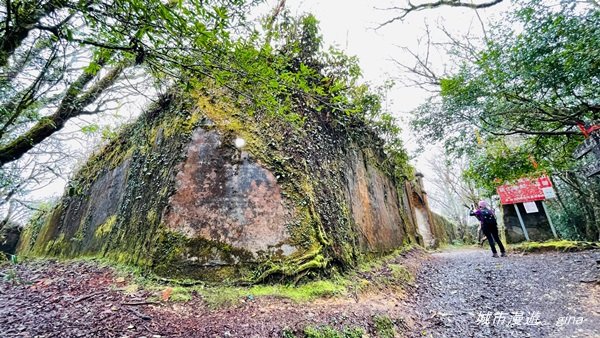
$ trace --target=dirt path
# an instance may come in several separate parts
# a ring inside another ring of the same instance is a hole
[[[410,317],[405,317],[413,303],[407,301],[406,292],[412,290],[404,281],[395,279],[392,268],[402,265],[414,274],[427,254],[421,250],[415,250],[392,258],[367,272],[358,273],[354,278],[364,287],[362,291],[352,290],[334,297],[323,297],[310,302],[297,303],[288,299],[270,296],[252,298],[250,294],[239,297],[230,305],[212,308],[203,295],[193,290],[188,301],[165,301],[161,299],[161,292],[143,288],[127,292],[135,282],[134,276],[121,277],[112,269],[89,262],[61,262],[50,260],[31,261],[12,266],[0,267],[0,338],[11,337],[58,337],[62,338],[81,337],[151,338],[178,337],[184,338],[225,337],[305,337],[307,328],[322,330],[330,328],[343,332],[358,328],[370,337],[381,336],[380,332],[388,330],[386,337],[392,337],[393,333],[389,334],[394,326],[403,331],[413,324]],[[383,329],[377,318],[389,320]],[[217,292],[228,292],[229,288],[221,288]],[[339,335],[326,335],[325,337],[343,337]]]
[[[416,337],[600,337],[600,250],[579,253],[512,255],[507,258],[494,259],[484,250],[457,250],[429,255],[420,250],[414,250],[391,258],[368,271],[358,273],[351,279],[362,291],[352,290],[334,297],[324,297],[308,303],[298,303],[278,297],[238,297],[232,305],[213,309],[207,302],[205,295],[192,291],[188,301],[162,301],[160,291],[134,287],[134,276],[122,276],[112,269],[88,262],[61,262],[46,260],[26,262],[13,266],[0,267],[0,337],[115,337],[119,338],[210,337],[318,337],[306,333],[306,328],[329,326],[338,330],[338,335],[324,335],[319,337],[351,337],[340,333],[351,328],[361,328],[368,337],[393,337]],[[416,282],[409,278],[402,282],[394,273],[400,265],[417,276]],[[378,318],[389,320],[384,328]],[[569,322],[559,322],[560,316]]]
[[[592,251],[573,253],[514,254],[504,258],[492,258],[486,250],[464,249],[433,254],[424,265],[417,280],[418,286],[416,310],[421,325],[413,332],[413,336],[444,337],[600,337],[600,251]]]

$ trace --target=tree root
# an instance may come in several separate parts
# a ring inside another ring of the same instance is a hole
[[[296,284],[309,270],[316,269],[321,269],[326,267],[329,261],[323,256],[321,251],[322,247],[319,246],[299,257],[279,264],[270,263],[270,267],[253,280],[254,283],[262,282],[270,276],[279,274],[288,277],[296,277],[295,282]]]

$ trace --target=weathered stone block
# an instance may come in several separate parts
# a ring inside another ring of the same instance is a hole
[[[231,104],[222,104],[205,94],[196,93],[185,98],[166,97],[90,159],[70,183],[63,198],[42,226],[29,231],[19,249],[23,253],[71,257],[87,255],[106,257],[117,261],[146,267],[159,274],[174,278],[184,277],[217,281],[232,280],[260,281],[273,276],[286,277],[328,273],[331,268],[346,269],[356,265],[362,256],[387,253],[419,237],[412,220],[414,215],[405,184],[393,175],[381,146],[382,142],[363,125],[349,137],[344,126],[328,126],[316,121],[299,126],[287,123],[274,116],[249,117]]]

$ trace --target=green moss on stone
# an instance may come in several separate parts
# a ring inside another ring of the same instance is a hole
[[[180,233],[163,229],[157,239],[156,249],[152,258],[153,263],[152,267],[153,271],[160,275],[168,276],[172,278],[194,278],[212,281],[230,281],[249,278],[250,272],[248,265],[253,266],[253,255],[246,250],[235,248],[228,244],[201,238],[189,238]]]
[[[105,222],[96,228],[94,235],[97,238],[103,237],[110,233],[117,220],[117,216],[115,215],[111,215]]]
[[[45,247],[44,252],[49,254],[51,255],[60,256],[64,256],[64,254],[66,250],[68,244],[66,243],[65,236],[64,234],[60,234],[57,238],[48,242]]]
[[[569,252],[600,249],[600,243],[596,242],[573,241],[565,240],[550,240],[545,242],[525,242],[513,245],[510,246],[510,250],[518,252],[546,252],[550,251],[563,252]]]
[[[168,96],[152,107],[135,123],[127,126],[110,142],[91,157],[70,182],[63,204],[70,207],[85,206],[94,182],[115,170],[126,171],[127,178],[117,211],[88,235],[90,207],[71,211],[79,216],[75,225],[64,223],[65,207],[57,208],[46,226],[42,227],[35,246],[42,253],[62,255],[97,254],[119,262],[149,267],[160,275],[176,278],[198,278],[212,280],[241,280],[264,281],[274,276],[298,279],[312,272],[330,273],[336,267],[343,269],[355,266],[360,259],[357,243],[358,233],[346,200],[343,184],[344,159],[348,151],[363,151],[368,162],[389,174],[391,166],[381,159],[384,154],[379,141],[362,123],[355,132],[340,124],[312,120],[305,115],[297,114],[304,123],[296,123],[275,114],[249,115],[242,106],[233,103],[228,95],[203,84],[202,88],[177,96]],[[166,228],[160,219],[175,188],[174,180],[178,166],[185,158],[185,151],[193,132],[199,127],[218,130],[227,142],[239,136],[246,141],[245,151],[276,176],[287,206],[292,211],[293,219],[287,226],[290,237],[288,244],[298,250],[289,257],[265,254],[259,264],[251,253],[226,244],[201,238],[190,238]],[[65,240],[65,233],[76,235]]]

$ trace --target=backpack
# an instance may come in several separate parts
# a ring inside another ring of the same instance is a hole
[[[497,223],[496,218],[492,211],[486,208],[482,208],[484,209],[481,209],[479,215],[480,215],[480,219],[482,226],[497,226]]]

